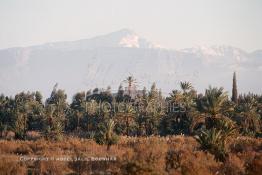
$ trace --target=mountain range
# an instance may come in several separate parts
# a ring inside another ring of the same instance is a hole
[[[127,29],[122,30],[88,39],[74,41],[58,42],[26,47],[20,47],[4,49],[0,50],[0,93],[7,95],[13,95],[22,91],[33,91],[37,90],[42,91],[45,97],[49,96],[52,90],[53,85],[58,83],[60,88],[65,90],[70,98],[76,91],[85,91],[96,87],[103,88],[110,86],[113,92],[117,91],[118,87],[127,76],[133,75],[137,82],[137,88],[141,89],[145,86],[149,89],[154,81],[162,91],[164,95],[168,95],[171,90],[179,87],[179,81],[190,81],[199,92],[203,92],[209,85],[221,87],[222,86],[230,93],[231,89],[233,72],[236,71],[237,75],[238,88],[240,93],[254,92],[255,93],[262,93],[262,83],[261,79],[262,71],[262,50],[258,50],[250,53],[238,48],[230,46],[200,46],[178,50],[164,48],[157,44],[151,42],[132,31]]]

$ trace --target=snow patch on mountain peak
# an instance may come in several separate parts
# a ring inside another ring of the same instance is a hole
[[[114,33],[118,35],[119,36],[120,34],[119,44],[118,42],[119,47],[137,48],[144,48],[148,49],[155,48],[164,48],[159,45],[151,42],[147,40],[146,39],[141,37],[131,30],[127,29],[123,29]]]
[[[136,35],[135,35],[131,34],[133,35],[128,35],[124,37],[120,40],[119,45],[123,47],[139,48],[139,37]]]

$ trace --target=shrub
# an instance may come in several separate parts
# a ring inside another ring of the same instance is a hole
[[[26,133],[26,138],[29,140],[36,140],[41,138],[41,134],[39,132],[33,131],[29,131],[27,132]]]
[[[222,168],[223,170],[222,169],[223,174],[232,175],[244,175],[245,173],[245,164],[244,160],[241,160],[238,156],[231,154],[229,154],[229,156],[227,160],[225,162]]]
[[[195,150],[195,148],[190,146],[186,145],[186,143],[182,143],[182,145],[178,146],[172,145],[168,151],[166,155],[166,171],[170,174],[189,175],[193,174],[196,175],[200,175],[205,174],[205,175],[218,173],[220,168],[221,164],[215,160],[213,155],[200,151]]]
[[[252,162],[249,163],[247,169],[248,174],[251,175],[257,175],[261,174],[262,170],[262,155],[261,153],[257,155],[256,155],[252,161]]]
[[[215,155],[216,159],[224,162],[227,155],[227,153],[225,145],[225,137],[222,132],[221,130],[217,130],[216,128],[212,128],[212,129],[204,131],[201,132],[196,138],[197,140],[200,144],[202,149],[204,150],[208,150],[211,154]]]
[[[27,144],[22,144],[21,146],[17,148],[15,152],[16,154],[20,154],[24,155],[29,154],[33,152],[29,145]]]
[[[0,160],[1,164],[0,162],[0,174],[3,175],[18,174],[22,175],[26,175],[27,173],[25,164],[22,162],[18,162],[16,157],[14,156],[11,156],[7,157],[1,157]]]

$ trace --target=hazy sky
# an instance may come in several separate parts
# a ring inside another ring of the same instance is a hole
[[[262,48],[262,0],[41,0],[0,0],[0,48],[39,44],[47,42],[82,39],[104,34],[124,28],[128,28],[134,30],[140,35],[163,46],[177,49],[195,46],[196,45],[230,45],[250,51]]]

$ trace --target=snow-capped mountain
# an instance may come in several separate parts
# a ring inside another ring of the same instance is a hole
[[[88,39],[84,39],[75,41],[60,42],[50,43],[46,43],[48,44],[38,46],[37,48],[42,49],[43,47],[46,48],[50,49],[71,50],[82,50],[100,48],[113,48],[118,47],[139,48],[146,48],[144,49],[151,48],[157,48],[161,47],[141,37],[133,31],[128,29],[123,29],[109,34],[108,34]]]
[[[112,90],[116,91],[119,85],[127,76],[132,75],[136,78],[138,88],[149,87],[154,81],[161,90],[166,96],[172,89],[177,88],[179,81],[191,81],[197,90],[203,92],[208,85],[219,86],[224,86],[229,92],[231,89],[233,71],[237,72],[238,87],[240,92],[251,92],[261,93],[262,82],[259,81],[262,70],[262,50],[248,53],[240,49],[229,46],[201,46],[179,50],[173,50],[165,49],[141,37],[131,30],[125,29],[109,34],[92,38],[75,41],[57,42],[28,47],[22,47],[0,50],[0,92],[9,95],[13,95],[17,92],[31,90],[29,91],[39,90],[43,92],[46,98],[49,95],[53,85],[57,82],[60,88],[65,89],[69,96],[78,91],[86,90],[97,87],[105,88],[110,85]]]

